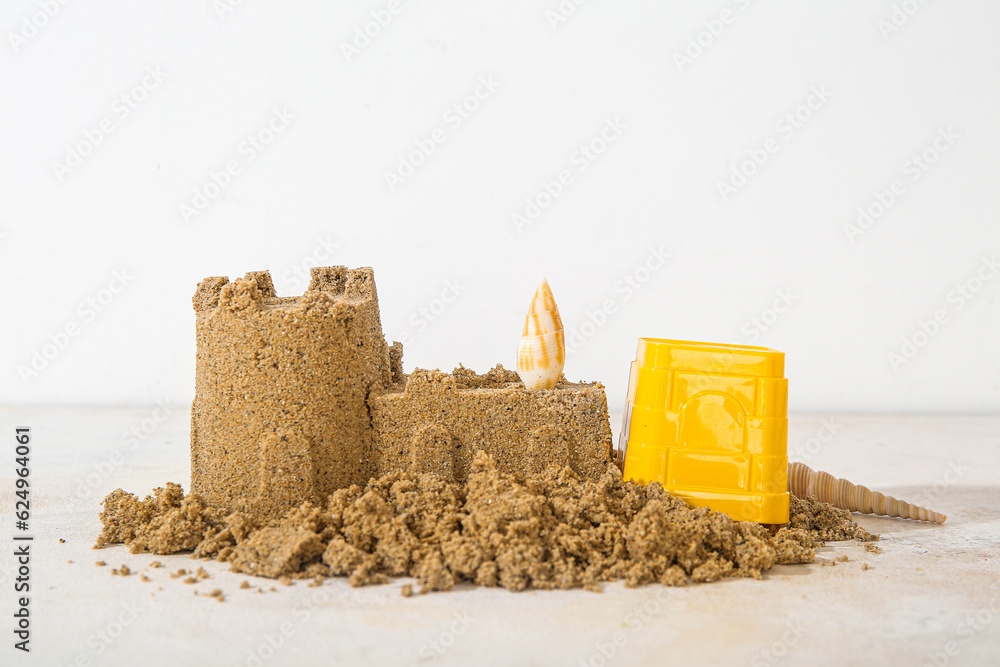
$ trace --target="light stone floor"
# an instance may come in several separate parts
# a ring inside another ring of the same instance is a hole
[[[0,428],[7,442],[0,467],[0,540],[13,545],[14,427],[32,426],[31,657],[13,650],[15,564],[12,545],[0,550],[0,664],[75,665],[569,665],[849,665],[860,664],[999,665],[1000,653],[1000,416],[793,416],[790,425],[790,457],[906,499],[919,498],[950,517],[945,526],[866,516],[856,518],[867,528],[882,535],[881,554],[869,553],[855,542],[833,543],[819,551],[819,562],[847,555],[848,563],[776,567],[762,580],[734,580],[679,589],[606,587],[602,595],[582,591],[509,593],[503,590],[463,587],[452,593],[402,598],[399,589],[406,581],[354,590],[339,578],[314,589],[301,582],[291,587],[251,578],[252,590],[237,587],[246,577],[228,572],[224,564],[196,562],[185,556],[160,557],[166,568],[150,569],[151,555],[131,555],[122,547],[93,551],[100,499],[117,487],[144,494],[167,481],[188,481],[188,407],[171,405],[168,417],[152,408],[0,408]],[[203,565],[213,577],[193,587],[168,576],[168,571]],[[111,576],[109,570],[122,564],[149,575],[153,582]],[[202,595],[217,587],[226,592],[223,604]],[[135,427],[143,441],[122,436]]]

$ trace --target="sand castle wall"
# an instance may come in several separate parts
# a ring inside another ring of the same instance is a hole
[[[499,367],[482,376],[462,367],[451,374],[436,371],[418,370],[394,387],[374,391],[369,399],[378,461],[378,475],[408,469],[438,473],[464,482],[476,450],[481,449],[490,454],[502,472],[521,474],[542,471],[547,464],[567,465],[583,477],[596,478],[606,471],[612,439],[604,388],[600,383],[580,384],[560,381],[553,390],[527,391],[516,373]]]
[[[191,453],[192,489],[215,506],[265,516],[309,500],[321,500],[338,488],[365,481],[377,471],[366,399],[371,389],[391,384],[391,361],[381,328],[373,271],[369,268],[326,267],[313,269],[311,284],[301,297],[277,297],[268,272],[249,273],[244,279],[208,278],[200,282],[193,300],[197,318],[196,392],[192,407]]]

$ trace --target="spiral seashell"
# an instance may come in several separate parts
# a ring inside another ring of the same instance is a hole
[[[517,354],[517,373],[528,390],[553,388],[559,379],[565,362],[565,334],[557,306],[547,281],[544,277],[535,292],[526,318]]]
[[[801,498],[813,495],[820,500],[849,511],[926,521],[942,524],[947,520],[946,516],[919,506],[911,504],[855,484],[843,479],[834,477],[828,473],[814,470],[802,463],[790,462],[788,468],[789,491],[794,495]]]

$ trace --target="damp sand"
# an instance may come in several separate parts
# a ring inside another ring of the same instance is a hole
[[[774,533],[756,523],[734,521],[722,513],[689,506],[654,483],[646,486],[624,481],[613,464],[596,480],[577,475],[570,468],[551,465],[543,471],[522,476],[502,473],[488,455],[479,451],[464,482],[447,481],[432,473],[394,472],[332,493],[323,507],[307,501],[277,520],[261,523],[241,512],[225,513],[209,506],[198,494],[184,495],[180,485],[169,483],[144,500],[119,489],[106,496],[101,519],[103,528],[94,548],[122,543],[136,553],[172,554],[181,552],[229,563],[232,571],[277,579],[343,576],[354,586],[384,583],[391,577],[415,577],[421,593],[448,590],[463,582],[512,590],[585,588],[599,591],[601,583],[622,580],[628,587],[656,583],[673,586],[738,577],[759,578],[774,565],[814,562],[816,548],[828,540],[878,540],[852,520],[850,513],[819,501],[792,497],[790,523]]]

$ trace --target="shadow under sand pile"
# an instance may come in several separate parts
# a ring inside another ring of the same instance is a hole
[[[324,509],[306,502],[280,519],[261,526],[239,512],[225,516],[195,495],[184,496],[180,486],[170,483],[144,500],[118,489],[104,499],[103,529],[95,547],[124,542],[132,551],[162,554],[192,551],[194,556],[229,562],[233,571],[273,578],[349,577],[352,585],[385,583],[391,575],[416,577],[424,592],[451,589],[458,581],[518,590],[582,587],[599,591],[599,582],[621,580],[632,586],[656,582],[669,586],[712,581],[727,577],[757,577],[774,565],[812,562],[823,540],[878,539],[853,522],[850,513],[812,499],[791,498],[791,523],[773,535],[757,523],[732,521],[726,514],[689,506],[654,484],[643,486],[624,481],[613,464],[599,480],[580,479],[571,469],[551,466],[543,473],[522,478],[500,473],[486,453],[478,452],[466,483],[449,483],[432,474],[395,473],[335,492]]]

